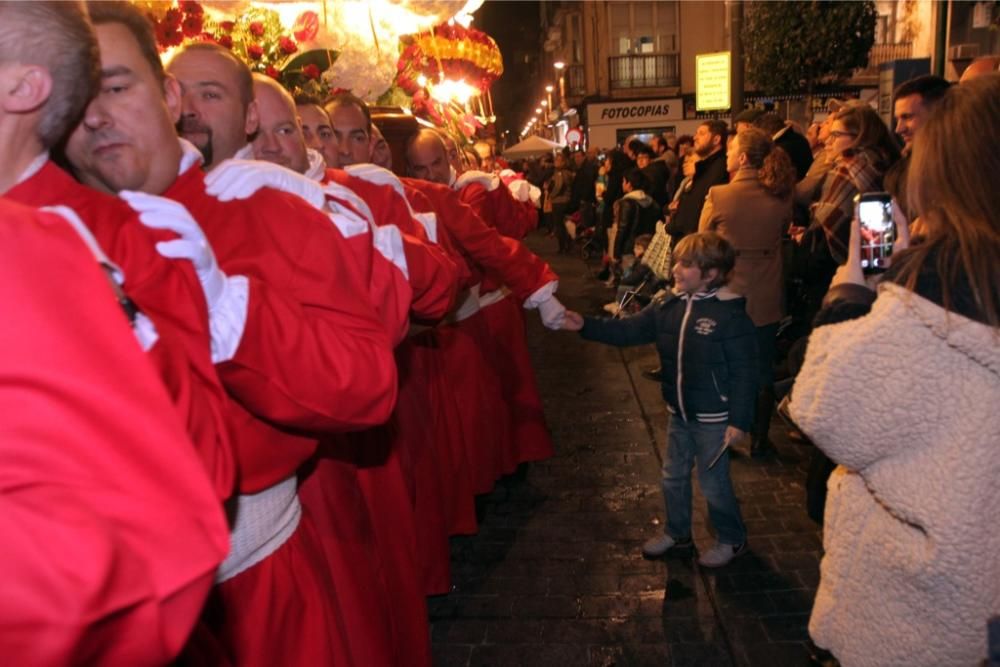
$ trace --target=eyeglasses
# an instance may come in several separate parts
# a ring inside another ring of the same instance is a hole
[[[846,136],[847,137],[853,137],[857,136],[856,133],[847,132],[843,131],[838,131],[834,130],[829,132],[829,138],[837,138]]]

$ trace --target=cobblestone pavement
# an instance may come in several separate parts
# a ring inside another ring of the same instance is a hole
[[[680,665],[806,665],[807,619],[817,584],[821,542],[818,529],[804,513],[804,482],[809,449],[788,439],[779,419],[772,422],[771,432],[778,456],[764,461],[749,459],[745,449],[732,457],[732,476],[749,533],[750,552],[717,571],[699,567],[691,556],[673,556],[663,560],[645,561],[640,552],[642,542],[662,529],[663,511],[658,479],[667,415],[657,385],[640,377],[641,370],[659,365],[651,347],[620,350],[582,341],[575,334],[546,332],[534,316],[529,318],[529,340],[557,455],[499,483],[492,494],[479,498],[480,532],[452,540],[453,593],[429,599],[435,665],[459,665]],[[553,255],[555,241],[533,234],[528,243],[548,259],[561,277],[559,295],[568,306],[586,314],[598,312],[611,296],[579,258]],[[704,550],[712,544],[702,497],[694,500],[694,539]]]

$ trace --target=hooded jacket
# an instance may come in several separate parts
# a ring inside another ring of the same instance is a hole
[[[637,315],[622,320],[605,318],[586,318],[580,334],[583,338],[621,347],[655,343],[660,357],[663,381],[660,389],[670,412],[686,421],[729,424],[748,432],[752,423],[757,384],[758,347],[755,328],[745,309],[746,299],[724,288],[693,295],[672,293],[664,301],[654,301]]]

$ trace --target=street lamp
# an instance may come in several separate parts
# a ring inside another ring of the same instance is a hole
[[[559,90],[559,103],[560,110],[565,109],[565,78],[564,73],[565,63],[562,61],[556,61],[553,65],[558,74]]]

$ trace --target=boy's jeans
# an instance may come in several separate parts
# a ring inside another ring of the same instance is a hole
[[[708,465],[721,449],[727,423],[702,424],[696,421],[684,422],[679,415],[671,415],[667,431],[667,443],[662,472],[662,489],[666,506],[667,521],[664,532],[676,539],[685,539],[691,535],[692,497],[692,468],[696,460],[699,483],[708,505],[709,518],[716,531],[719,543],[734,545],[741,544],[746,541],[746,531],[729,477],[729,454],[723,454],[710,471]]]

